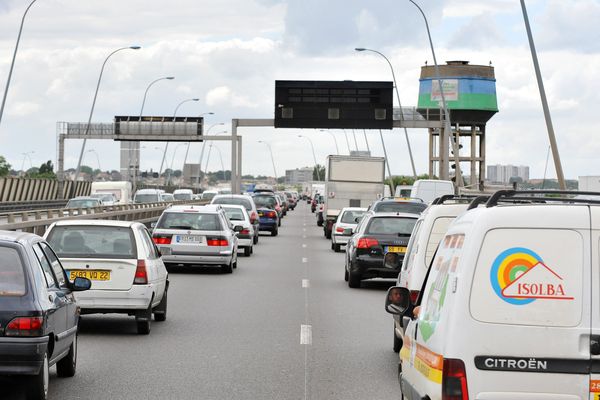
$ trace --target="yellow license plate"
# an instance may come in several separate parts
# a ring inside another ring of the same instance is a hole
[[[406,250],[407,248],[403,246],[388,246],[387,252],[392,253],[406,253]]]
[[[69,273],[69,278],[72,282],[76,277],[82,277],[97,281],[109,281],[111,275],[110,271],[102,270],[70,270]]]

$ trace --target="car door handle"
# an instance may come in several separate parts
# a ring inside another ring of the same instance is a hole
[[[591,335],[590,338],[590,354],[593,355],[600,355],[600,335]]]

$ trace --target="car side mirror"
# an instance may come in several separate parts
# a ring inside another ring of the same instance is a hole
[[[90,289],[92,285],[92,281],[87,278],[81,277],[76,277],[72,284],[71,285],[71,290],[76,291],[84,291]]]
[[[151,222],[150,226],[151,228],[155,228],[157,224],[157,222]]]
[[[385,309],[388,313],[398,315],[404,315],[410,306],[411,305],[410,298],[410,293],[408,289],[403,287],[395,286],[389,289],[387,293],[386,298]]]
[[[237,233],[239,233],[243,230],[243,226],[239,225],[235,225],[237,226],[234,226],[233,231]]]
[[[343,232],[343,236],[352,236],[354,232],[355,231],[351,228],[345,228]]]

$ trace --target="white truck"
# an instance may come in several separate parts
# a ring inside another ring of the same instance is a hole
[[[330,155],[327,161],[327,176],[325,192],[324,218],[323,224],[325,237],[330,238],[332,227],[340,212],[345,207],[368,207],[371,203],[384,195],[385,161],[383,157],[348,156]]]
[[[130,204],[132,197],[132,186],[131,182],[127,181],[108,181],[106,182],[92,182],[91,187],[91,195],[96,194],[112,194],[116,200],[118,204]]]
[[[600,176],[579,176],[578,185],[578,191],[585,191],[600,192]]]

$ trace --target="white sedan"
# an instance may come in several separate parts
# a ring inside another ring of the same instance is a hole
[[[167,314],[168,275],[159,251],[145,226],[138,222],[95,220],[70,220],[57,222],[51,225],[44,236],[54,249],[71,280],[79,276],[92,280],[92,288],[85,292],[79,292],[74,296],[83,314],[98,313],[122,313],[135,316],[138,334],[149,334],[153,314],[155,321],[165,321]]]
[[[331,249],[339,253],[342,245],[346,245],[350,237],[350,236],[344,234],[345,229],[353,229],[357,226],[360,219],[367,210],[366,208],[351,207],[347,207],[342,209],[336,221],[332,227],[332,231],[331,240],[332,240]]]
[[[250,220],[247,210],[244,206],[240,205],[221,204],[221,206],[224,210],[227,217],[234,226],[240,226],[243,228],[237,233],[238,241],[238,248],[243,248],[245,257],[249,256],[253,253],[254,235],[254,227]]]

